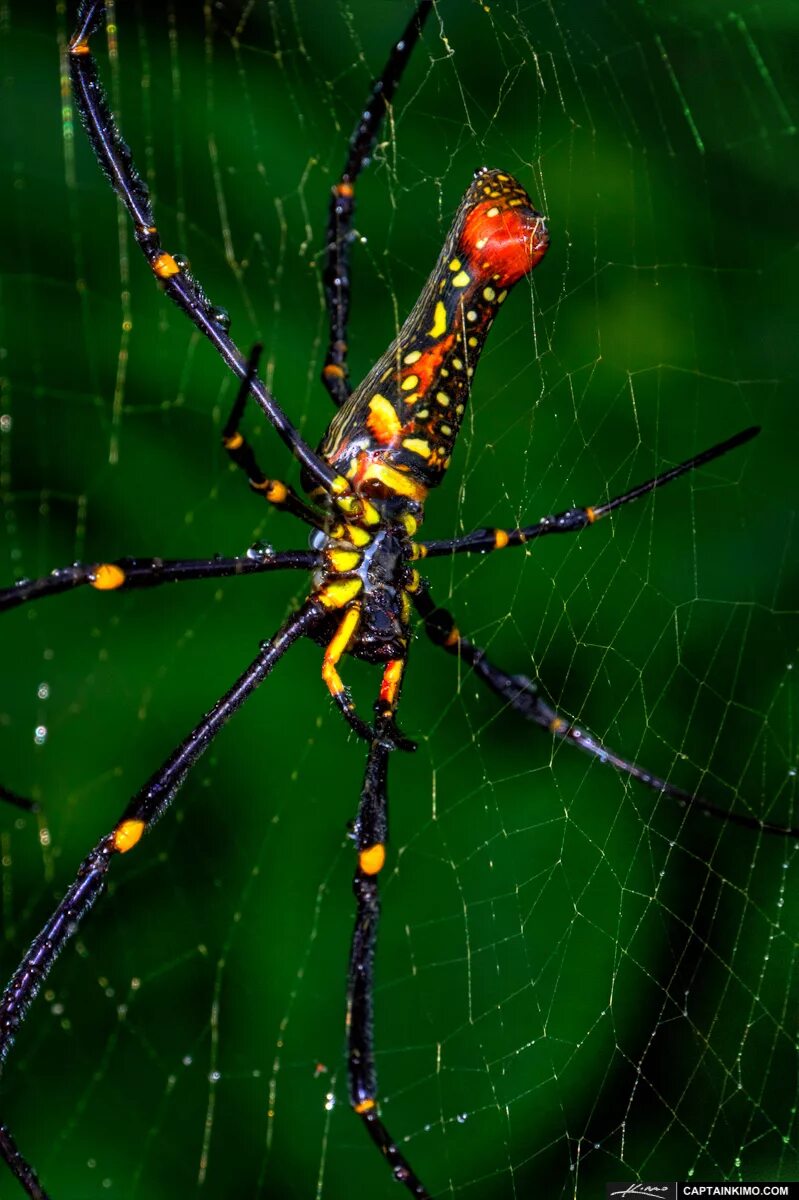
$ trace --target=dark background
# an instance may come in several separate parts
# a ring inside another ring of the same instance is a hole
[[[428,506],[429,537],[520,521],[609,496],[754,422],[764,427],[756,442],[583,535],[489,558],[428,564],[436,594],[507,669],[538,675],[561,709],[640,762],[721,805],[795,824],[796,712],[796,141],[799,10],[794,3],[587,3],[439,3],[359,194],[351,364],[357,379],[390,340],[425,280],[471,172],[484,162],[516,173],[548,216],[553,247],[531,284],[521,283],[492,332],[449,480]],[[421,747],[392,765],[392,834],[378,965],[377,1038],[384,1118],[434,1195],[466,1199],[600,1195],[606,1178],[796,1179],[796,846],[684,812],[500,711],[463,669],[420,639],[413,649],[402,722]],[[3,1112],[56,1200],[97,1197],[383,1197],[399,1192],[347,1107],[343,1023],[353,861],[345,824],[354,815],[364,756],[333,711],[319,679],[321,650],[298,646],[192,773],[170,813],[134,854],[114,863],[108,894],[48,978],[5,1069]],[[74,6],[7,4],[2,10],[0,348],[3,583],[69,562],[135,553],[180,556],[241,552],[255,540],[303,546],[306,531],[251,497],[218,448],[234,382],[154,285],[78,126],[59,62]],[[111,63],[101,34],[94,47],[139,166],[151,184],[166,247],[186,254],[243,347],[262,337],[270,387],[313,443],[331,413],[318,379],[324,326],[318,271],[326,205],[355,115],[410,9],[403,2],[119,4]],[[44,804],[42,826],[9,810],[2,815],[3,968],[8,976],[85,854],[148,775],[272,633],[303,590],[296,576],[189,585],[127,596],[80,592],[7,614],[0,643],[0,779]],[[247,425],[266,470],[297,479],[282,446],[253,410]],[[356,694],[368,705],[374,674],[348,663]]]

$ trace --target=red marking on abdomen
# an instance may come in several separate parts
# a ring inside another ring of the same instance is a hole
[[[416,391],[420,397],[425,396],[433,383],[437,381],[441,365],[454,342],[454,334],[450,333],[428,349],[422,352],[422,357],[409,368],[407,374],[417,375],[419,382]]]
[[[466,216],[461,237],[461,246],[472,272],[477,271],[481,279],[494,280],[500,287],[510,287],[534,268],[546,252],[549,240],[542,217],[533,208],[522,205],[511,208],[503,197],[486,199],[477,204]],[[494,209],[495,216],[488,215]]]

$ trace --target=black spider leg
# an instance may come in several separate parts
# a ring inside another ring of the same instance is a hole
[[[358,862],[353,881],[353,890],[356,900],[356,915],[350,954],[347,999],[348,1075],[350,1104],[390,1167],[395,1178],[406,1186],[418,1200],[430,1200],[430,1195],[398,1148],[379,1116],[377,1097],[377,1077],[374,1059],[374,963],[380,912],[378,874],[384,863],[388,826],[387,766],[389,753],[397,747],[387,732],[382,718],[378,718],[376,734],[369,751],[354,832],[358,853]]]
[[[262,348],[257,342],[251,350],[245,375],[241,382],[238,392],[222,434],[222,443],[232,463],[245,473],[252,491],[274,506],[290,513],[315,528],[324,529],[327,523],[325,517],[312,508],[284,481],[267,478],[259,466],[252,448],[239,429],[253,380],[256,376]]]
[[[319,606],[309,601],[281,627],[235,683],[217,702],[127,805],[113,830],[102,838],[81,864],[74,881],[30,947],[9,982],[0,1001],[0,1063],[4,1063],[17,1032],[61,951],[101,894],[112,857],[131,849],[168,809],[187,774],[226,722],[270,673],[276,663],[296,640],[312,631],[322,618]],[[45,1197],[35,1173],[17,1149],[6,1126],[0,1124],[0,1154],[33,1200]]]
[[[116,590],[122,591],[154,587],[168,583],[257,574],[288,569],[312,570],[320,564],[321,556],[313,551],[288,551],[275,553],[253,549],[251,555],[192,560],[124,557],[113,561],[89,564],[78,564],[56,569],[46,576],[32,580],[24,579],[7,589],[0,589],[0,613],[27,603],[87,585],[101,591]]]
[[[0,1157],[9,1167],[31,1200],[50,1200],[49,1195],[42,1187],[35,1171],[26,1161],[19,1150],[10,1132],[6,1126],[0,1124]]]
[[[658,793],[676,800],[683,805],[758,832],[781,835],[799,839],[799,828],[781,825],[728,810],[674,785],[607,747],[589,732],[561,715],[541,696],[539,683],[522,674],[510,675],[490,661],[485,652],[460,634],[451,613],[435,604],[426,585],[413,599],[424,622],[425,630],[430,639],[449,653],[458,656],[474,669],[476,675],[511,708],[522,716],[555,736],[566,740]]]
[[[96,63],[89,46],[89,38],[99,29],[103,5],[102,0],[81,0],[77,27],[69,45],[70,72],[76,103],[98,162],[132,219],[136,241],[167,294],[214,346],[227,366],[242,380],[247,376],[248,362],[228,334],[229,320],[227,313],[213,306],[182,260],[164,251],[156,225],[148,189],[134,165],[130,149],[121,137],[98,74]],[[251,380],[250,391],[270,422],[311,480],[327,494],[335,498],[345,514],[354,515],[362,513],[362,503],[352,492],[349,484],[311,449],[288,419],[262,381],[256,377]]]
[[[421,0],[398,42],[394,45],[381,75],[374,83],[369,99],[351,135],[346,162],[338,183],[332,188],[326,234],[326,251],[323,282],[329,316],[329,342],[321,378],[335,404],[341,406],[352,392],[347,361],[347,341],[350,300],[350,247],[353,235],[352,227],[355,208],[355,184],[360,173],[369,163],[381,124],[432,7],[432,0]]]
[[[21,809],[26,812],[35,813],[39,811],[40,807],[36,802],[20,795],[0,785],[0,801]]]
[[[467,535],[454,539],[421,542],[424,557],[435,557],[452,553],[471,552],[484,553],[509,546],[519,546],[546,535],[577,532],[592,524],[612,511],[645,495],[746,443],[759,434],[760,427],[752,426],[698,454],[678,465],[602,504],[568,509],[563,512],[545,517],[535,524],[511,530],[493,529],[478,529]]]

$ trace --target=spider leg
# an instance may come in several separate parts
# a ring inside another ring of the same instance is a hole
[[[649,480],[602,504],[569,509],[557,514],[549,515],[532,525],[511,530],[493,529],[479,529],[460,538],[416,543],[422,548],[421,557],[434,557],[452,553],[473,552],[484,553],[509,546],[518,546],[545,535],[578,532],[623,505],[632,502],[689,472],[721,456],[754,438],[760,431],[760,427],[754,426],[748,428]]]
[[[358,715],[353,701],[337,670],[338,664],[355,637],[361,618],[361,605],[356,602],[346,607],[337,629],[325,650],[322,668],[322,678],[345,719],[358,736],[370,742],[376,737],[376,731]],[[391,660],[385,667],[376,710],[382,722],[383,736],[387,737],[390,729],[392,745],[402,750],[413,751],[417,744],[404,737],[394,724],[394,716],[404,664],[404,660]]]
[[[318,606],[310,602],[286,621],[244,672],[130,801],[113,829],[100,840],[80,865],[75,879],[40,932],[34,939],[8,984],[0,1001],[0,1064],[5,1061],[20,1026],[59,955],[103,890],[106,873],[114,856],[132,849],[169,807],[190,769],[233,714],[270,673],[275,664],[298,638],[311,632],[322,618]],[[7,1128],[0,1125],[0,1154],[34,1200],[44,1197],[33,1170],[18,1151]]]
[[[307,524],[319,529],[324,529],[328,523],[323,515],[312,508],[288,485],[280,480],[268,479],[258,465],[253,449],[239,429],[252,384],[257,372],[258,363],[263,347],[256,342],[250,353],[246,374],[242,380],[238,392],[222,434],[222,443],[232,463],[245,473],[252,491],[276,507],[291,513]]]
[[[21,809],[31,813],[35,813],[39,811],[40,806],[34,801],[20,795],[0,785],[0,801]]]
[[[154,558],[122,558],[109,562],[73,565],[56,569],[48,575],[34,580],[21,580],[10,588],[0,589],[0,613],[29,602],[87,585],[101,591],[124,590],[153,587],[168,583],[255,574],[287,569],[312,570],[320,563],[320,555],[313,551],[286,551],[277,553],[253,553],[253,556],[215,557],[211,559],[177,560]]]
[[[8,1129],[0,1124],[0,1157],[9,1167],[31,1200],[49,1200],[49,1195],[44,1191],[34,1170],[23,1157]]]
[[[562,716],[541,695],[538,683],[522,674],[510,675],[490,661],[484,650],[462,636],[451,613],[435,605],[428,588],[424,587],[415,598],[416,607],[423,619],[426,633],[434,643],[469,664],[482,681],[511,708],[525,718],[557,737],[567,741],[648,787],[653,791],[674,799],[683,805],[755,831],[786,836],[799,839],[799,828],[779,825],[756,817],[730,811],[670,783],[632,761],[621,756],[594,737],[591,733]]]
[[[368,165],[382,122],[432,6],[432,0],[421,0],[398,42],[394,45],[381,75],[374,83],[369,99],[351,136],[346,163],[339,180],[332,189],[327,223],[325,264],[323,272],[323,282],[329,316],[329,343],[321,378],[336,406],[342,405],[351,393],[347,360],[347,334],[350,300],[349,259],[355,203],[354,194],[356,181],[362,169]]]
[[[380,911],[378,875],[384,864],[387,835],[387,773],[388,755],[395,748],[394,741],[382,735],[382,718],[378,718],[376,735],[370,746],[354,832],[358,853],[358,863],[353,880],[353,890],[356,900],[356,914],[350,953],[347,999],[348,1077],[350,1104],[390,1167],[395,1178],[404,1184],[418,1200],[431,1200],[428,1192],[398,1148],[379,1116],[377,1096],[377,1077],[374,1059],[374,963]]]
[[[213,306],[183,260],[165,251],[157,229],[148,189],[133,163],[131,152],[118,130],[89,45],[89,40],[99,27],[104,3],[100,0],[81,0],[77,27],[69,44],[70,71],[75,100],[98,163],[131,217],[136,241],[155,275],[170,298],[212,343],[227,366],[242,380],[248,376],[248,362],[228,334],[229,318],[225,311]],[[288,419],[270,392],[257,377],[252,377],[248,388],[270,422],[313,482],[336,501],[341,509],[348,514],[361,514],[362,506],[348,482],[315,453]]]

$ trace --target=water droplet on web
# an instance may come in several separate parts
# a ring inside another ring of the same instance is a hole
[[[456,1118],[457,1123],[463,1124],[467,1121],[468,1117],[468,1113],[459,1113]]]
[[[50,689],[48,682],[41,682],[37,688],[37,697],[41,700],[49,699]]]
[[[270,544],[263,541],[256,541],[247,548],[246,557],[251,560],[260,561],[273,556],[275,552],[273,547]]]
[[[193,1060],[191,1055],[186,1055],[181,1059],[183,1066],[188,1066],[192,1065]]]
[[[46,742],[48,734],[47,726],[42,725],[37,725],[34,731],[34,741],[36,745],[42,745]]]
[[[218,1071],[214,1071],[209,1073],[208,1078],[209,1082],[215,1083],[219,1081],[221,1077],[221,1073]]]
[[[325,1111],[332,1111],[336,1103],[334,1094],[332,1092],[328,1092],[325,1097]]]
[[[10,414],[3,413],[5,414],[0,414],[0,432],[7,433],[11,431],[13,424],[13,419]]]

